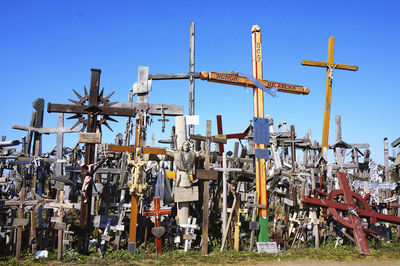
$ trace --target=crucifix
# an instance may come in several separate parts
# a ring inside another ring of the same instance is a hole
[[[301,63],[302,65],[318,67],[323,67],[327,69],[326,74],[326,85],[325,102],[324,115],[323,128],[322,141],[322,145],[321,149],[328,148],[329,126],[331,106],[332,83],[333,79],[333,70],[338,69],[354,71],[358,71],[358,66],[353,65],[349,65],[334,63],[334,45],[335,39],[332,35],[329,39],[328,51],[328,55],[327,62],[304,60]]]
[[[162,254],[161,236],[165,233],[165,229],[161,224],[161,215],[166,215],[171,213],[171,208],[168,208],[160,209],[160,198],[158,197],[154,197],[154,209],[146,210],[148,211],[143,211],[143,215],[146,216],[153,215],[155,219],[155,227],[151,229],[153,234],[156,238],[156,246],[157,254],[160,255]]]
[[[146,153],[146,149],[150,149],[148,153],[159,154],[165,154],[165,150],[154,148],[151,151],[151,148],[145,147],[146,131],[147,119],[148,115],[164,116],[164,121],[166,116],[179,116],[183,115],[183,105],[153,104],[148,104],[148,95],[152,88],[152,80],[150,77],[148,67],[139,67],[138,74],[138,82],[135,83],[132,90],[129,95],[130,102],[126,103],[118,103],[116,106],[135,108],[138,114],[136,119],[135,140],[134,146],[129,146],[129,129],[126,133],[126,139],[124,142],[125,146],[109,145],[109,150],[123,152],[134,152],[135,148],[133,147],[142,148],[142,153]],[[130,223],[129,236],[128,249],[131,253],[136,251],[136,236],[138,204],[138,196],[134,192],[131,196],[131,204]],[[136,94],[137,96],[137,103],[132,103],[132,97]],[[126,163],[126,156],[123,156],[122,167],[125,167]],[[123,171],[120,184],[125,182],[125,175]],[[127,129],[128,125],[129,121],[127,121]]]
[[[99,94],[100,77],[101,69],[91,69],[91,75],[90,90],[89,94],[84,86],[85,95],[82,96],[74,90],[74,92],[80,101],[70,100],[73,104],[56,104],[48,103],[47,112],[70,113],[76,114],[68,119],[78,119],[73,128],[82,123],[83,125],[82,131],[87,129],[86,135],[81,134],[82,138],[86,138],[85,143],[86,143],[85,154],[85,164],[88,165],[93,164],[95,160],[95,144],[98,143],[101,137],[100,133],[96,133],[97,128],[101,129],[101,125],[104,125],[109,128],[107,121],[114,121],[114,119],[109,116],[129,116],[134,117],[136,114],[136,108],[127,108],[113,107],[109,100],[113,93],[110,94],[104,97],[104,90],[103,88]],[[78,248],[80,253],[86,253],[88,245],[91,228],[90,210],[92,194],[92,181],[90,181],[86,193],[87,202],[82,197],[80,212],[80,227],[81,231],[79,235]],[[99,122],[97,119],[98,115],[103,117]],[[82,116],[87,114],[87,120]],[[88,105],[84,104],[88,101]]]

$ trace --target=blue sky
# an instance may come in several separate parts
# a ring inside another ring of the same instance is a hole
[[[349,143],[370,143],[373,160],[383,163],[383,138],[388,137],[390,143],[398,137],[399,125],[397,116],[398,96],[399,28],[398,12],[400,5],[397,1],[153,1],[21,1],[1,0],[0,5],[0,88],[2,95],[0,133],[10,139],[19,139],[25,133],[11,129],[12,124],[28,125],[33,110],[30,104],[40,96],[47,102],[68,103],[68,98],[76,99],[72,89],[83,92],[83,85],[90,86],[90,68],[101,68],[101,86],[108,92],[115,91],[112,101],[127,101],[129,90],[137,79],[137,66],[149,66],[151,73],[187,72],[189,68],[189,23],[194,20],[196,29],[196,71],[240,71],[251,74],[251,28],[255,23],[261,26],[264,70],[264,79],[308,86],[312,92],[307,96],[279,94],[275,99],[265,94],[265,114],[271,114],[277,124],[286,120],[288,125],[295,124],[298,137],[302,137],[310,127],[314,139],[321,142],[325,87],[325,69],[301,66],[302,59],[326,61],[329,36],[336,37],[334,62],[360,66],[357,72],[338,70],[334,73],[329,144],[334,142],[334,120],[336,115],[342,115],[342,138]],[[241,87],[209,83],[198,80],[196,84],[196,114],[200,115],[201,126],[196,127],[195,133],[205,134],[205,120],[213,120],[213,133],[216,134],[216,114],[222,114],[225,133],[242,132],[252,117],[252,92]],[[154,81],[149,103],[183,104],[188,113],[188,80],[178,81]],[[166,132],[162,135],[158,117],[154,117],[148,133],[156,132],[156,139],[168,138],[172,121],[167,124]],[[103,141],[112,142],[116,133],[123,132],[123,118],[121,123],[113,123],[114,134],[105,128]],[[56,127],[56,114],[45,113],[44,126]],[[44,137],[44,152],[55,147],[55,136]],[[73,146],[77,140],[77,135],[67,138],[66,145]],[[66,125],[73,125],[73,121],[66,121]]]

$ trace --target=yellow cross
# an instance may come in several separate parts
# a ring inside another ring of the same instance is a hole
[[[346,70],[357,71],[359,66],[334,63],[333,59],[334,57],[334,43],[335,39],[332,35],[329,39],[328,51],[328,55],[327,62],[313,61],[307,60],[303,60],[301,64],[307,66],[324,67],[327,69],[326,76],[326,86],[325,101],[324,118],[323,125],[322,146],[322,150],[324,147],[328,148],[329,125],[330,119],[331,101],[332,85],[333,73],[333,69],[341,69]]]

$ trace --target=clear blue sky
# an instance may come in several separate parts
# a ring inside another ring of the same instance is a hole
[[[310,127],[314,138],[321,143],[325,87],[325,69],[301,66],[302,59],[326,61],[329,36],[336,37],[334,62],[360,66],[357,72],[338,70],[334,71],[331,117],[330,144],[334,141],[334,120],[336,115],[342,115],[342,138],[349,143],[370,143],[373,160],[383,163],[383,138],[388,137],[390,142],[399,137],[398,106],[398,65],[400,61],[399,45],[400,41],[398,12],[400,1],[153,1],[20,1],[2,0],[0,5],[0,90],[2,95],[0,133],[10,139],[19,139],[25,133],[11,129],[12,124],[28,125],[33,110],[30,104],[40,96],[47,102],[68,103],[67,98],[76,99],[72,89],[83,92],[83,85],[90,86],[90,68],[101,68],[101,85],[107,92],[116,91],[112,101],[127,101],[129,90],[137,79],[137,66],[149,66],[151,73],[187,72],[189,67],[189,22],[196,22],[196,71],[240,71],[251,74],[251,28],[255,23],[261,26],[264,70],[264,79],[308,86],[311,91],[308,96],[286,95],[279,92],[277,99],[265,94],[265,114],[271,114],[276,123],[285,121],[296,126],[297,135],[301,138]],[[205,135],[205,120],[213,120],[213,133],[216,134],[216,114],[222,114],[225,133],[242,132],[252,117],[252,92],[241,87],[209,83],[198,80],[196,84],[196,113],[200,115],[201,124],[194,132]],[[149,103],[183,104],[188,113],[188,80],[180,81],[154,81]],[[149,132],[156,132],[156,139],[169,137],[171,123],[167,123],[166,134],[161,134],[160,125],[155,116]],[[105,128],[103,141],[112,142],[116,133],[123,131],[124,125],[113,123],[114,134]],[[56,115],[45,112],[45,127],[56,127]],[[55,146],[55,137],[45,137],[44,152]],[[73,146],[78,139],[74,136],[67,139],[67,146]]]

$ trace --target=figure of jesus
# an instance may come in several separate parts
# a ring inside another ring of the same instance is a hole
[[[70,160],[79,167],[81,171],[84,176],[84,181],[82,187],[82,194],[85,204],[87,201],[87,196],[86,192],[93,178],[93,175],[101,165],[103,163],[111,156],[108,155],[99,161],[92,164],[87,165],[86,163],[80,164],[78,164],[72,156],[70,156]]]

